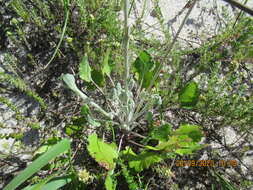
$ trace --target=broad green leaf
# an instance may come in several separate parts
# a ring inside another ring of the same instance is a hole
[[[47,183],[45,185],[38,189],[36,188],[37,184],[35,185],[29,186],[23,189],[24,190],[56,190],[71,182],[72,180],[73,179],[69,176],[63,176],[61,177],[56,177],[52,179]]]
[[[192,139],[186,135],[182,135],[180,136],[171,136],[169,140],[167,142],[163,142],[155,147],[161,151],[163,151],[169,153],[176,153],[180,155],[186,155],[194,153],[194,151],[196,151],[204,147],[206,145],[202,145],[192,141]]]
[[[154,76],[154,73],[152,72],[146,72],[143,77],[142,87],[144,88],[148,88]]]
[[[135,71],[138,73],[138,79],[140,84],[142,80],[142,86],[143,88],[147,88],[150,84],[159,66],[159,63],[155,63],[152,61],[152,57],[145,51],[142,51],[133,64],[134,64]]]
[[[167,137],[170,135],[171,131],[171,125],[167,124],[157,127],[154,128],[151,133],[151,138],[154,139],[161,141],[166,141],[170,138]]]
[[[201,149],[202,148],[206,146],[204,145],[203,145],[196,143],[192,142],[187,142],[189,143],[186,143],[184,147],[183,143],[181,144],[182,148],[179,148],[175,150],[176,153],[182,156],[184,155],[188,155],[192,154],[196,151]]]
[[[70,148],[70,142],[68,139],[64,139],[55,145],[42,155],[33,162],[24,170],[9,183],[4,189],[5,190],[13,190],[15,189],[26,180],[30,177],[37,172],[50,161]]]
[[[80,132],[82,129],[82,127],[77,125],[65,125],[67,126],[63,129],[65,129],[65,133],[69,136],[75,135],[79,133],[80,133]]]
[[[143,52],[140,52],[139,58],[142,62],[146,63],[150,62],[152,58],[151,57],[149,53],[145,51],[141,51]]]
[[[93,134],[88,137],[88,150],[90,155],[102,166],[108,170],[111,170],[115,168],[115,160],[118,158],[117,147],[115,144],[109,144],[102,141],[101,139],[97,138],[97,134]]]
[[[154,63],[151,61],[151,57],[146,51],[142,51],[133,64],[134,64],[134,67],[136,71],[139,75],[139,80],[140,80],[145,77],[146,72],[147,72],[152,69]]]
[[[134,159],[137,155],[138,154],[135,154],[131,148],[132,147],[127,146],[125,149],[125,150],[122,151],[123,155],[123,159],[126,160],[130,160]]]
[[[80,117],[72,117],[72,123],[66,125],[64,129],[65,133],[70,136],[76,135],[74,136],[79,136],[82,134],[80,133],[83,128],[87,125],[87,121],[85,117],[83,116]],[[81,107],[81,111],[82,113],[82,109]]]
[[[144,170],[145,169],[149,168],[152,164],[157,163],[163,160],[163,155],[159,153],[154,152],[150,152],[144,151],[137,155],[128,147],[127,150],[123,151],[124,157],[128,162],[130,168],[134,168],[136,172],[140,172]]]
[[[103,62],[102,73],[108,75],[106,76],[110,76],[111,70],[111,69],[109,65],[109,59],[110,53],[110,49],[107,49]]]
[[[91,77],[91,68],[89,64],[87,55],[84,55],[81,62],[79,66],[79,75],[81,79],[87,82],[91,82],[92,78]]]
[[[90,110],[88,105],[86,104],[82,106],[81,109],[81,115],[86,116],[90,113]]]
[[[180,144],[180,142],[177,136],[171,136],[168,141],[164,142],[160,142],[155,148],[159,150],[161,150],[167,152],[174,152],[175,150],[176,149],[181,147]]]
[[[103,87],[105,84],[105,80],[104,76],[102,72],[97,70],[93,70],[91,73],[92,80],[100,87]]]
[[[178,99],[182,107],[190,108],[196,105],[198,101],[199,95],[199,91],[198,86],[196,82],[191,82],[187,84],[179,93]]]
[[[183,124],[185,125],[181,125],[178,129],[173,132],[173,135],[186,135],[192,139],[194,143],[195,142],[199,142],[203,136],[202,131],[201,131],[199,126],[187,124]]]
[[[146,113],[146,118],[149,124],[151,124],[153,120],[153,113],[149,111],[149,112]]]
[[[117,185],[117,182],[112,175],[108,174],[107,174],[106,178],[105,183],[106,190],[115,190]]]

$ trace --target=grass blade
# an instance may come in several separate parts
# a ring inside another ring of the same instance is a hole
[[[71,176],[64,176],[60,177],[56,177],[52,179],[42,187],[40,187],[40,190],[56,190],[71,182],[72,180]],[[34,186],[29,186],[22,190],[37,190],[36,186],[38,185],[32,185]]]
[[[63,140],[55,145],[45,153],[38,158],[33,162],[23,171],[10,182],[3,190],[11,190],[15,189],[26,180],[38,171],[50,161],[56,157],[70,148],[70,141],[67,139],[63,139]]]

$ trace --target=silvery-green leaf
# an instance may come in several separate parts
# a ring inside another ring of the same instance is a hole
[[[85,101],[88,101],[88,97],[78,89],[75,83],[75,79],[73,75],[71,74],[66,74],[62,75],[62,78],[63,80],[70,89],[72,90]]]
[[[4,73],[5,71],[1,66],[0,69],[0,73]]]
[[[160,104],[162,104],[162,100],[160,96],[158,94],[154,94],[153,96],[152,94],[152,99],[154,100],[154,104],[162,105]]]
[[[64,74],[62,77],[63,80],[71,90],[72,90],[79,96],[87,103],[94,107],[95,108],[101,113],[107,117],[109,117],[111,120],[114,116],[113,113],[108,113],[101,108],[101,107],[91,100],[83,93],[78,89],[75,83],[75,79],[73,75],[71,74]]]
[[[101,124],[92,118],[91,119],[90,115],[88,115],[87,118],[88,123],[91,125],[95,127],[99,127]]]
[[[74,76],[71,74],[66,74],[62,75],[62,78],[63,80],[70,89],[74,91],[78,90],[77,86],[76,88],[75,80]]]
[[[130,79],[129,84],[129,89],[132,90],[134,88],[136,84],[134,79]]]

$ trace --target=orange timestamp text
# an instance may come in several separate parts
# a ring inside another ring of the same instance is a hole
[[[211,160],[176,160],[175,166],[176,165],[178,167],[187,167],[185,166],[192,167],[236,167],[238,164],[236,160],[217,160],[219,161]]]

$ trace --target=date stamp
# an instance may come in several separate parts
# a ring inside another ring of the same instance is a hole
[[[187,167],[185,166],[192,167],[234,167],[238,166],[238,162],[235,160],[217,160],[219,161],[211,160],[176,160],[175,166],[176,165],[178,167]]]

